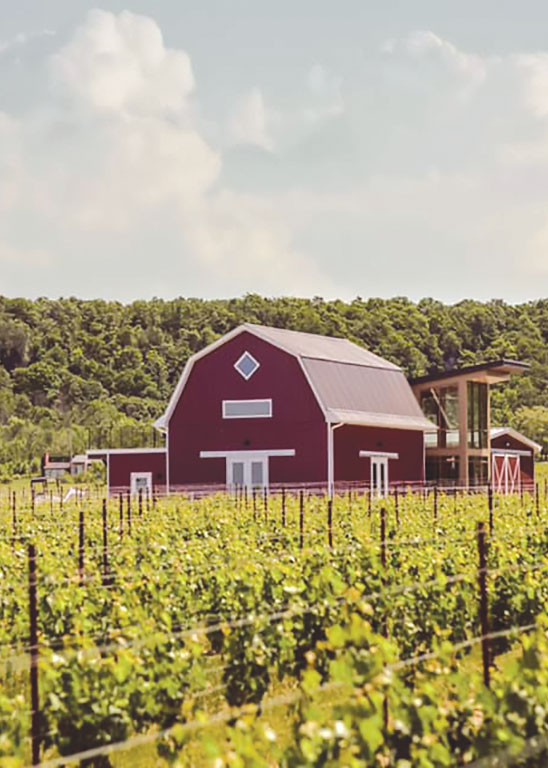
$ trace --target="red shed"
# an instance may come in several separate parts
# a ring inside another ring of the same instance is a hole
[[[155,425],[167,435],[167,485],[170,490],[193,484],[262,487],[272,484],[323,484],[332,492],[335,482],[369,482],[378,493],[385,493],[390,483],[412,483],[424,480],[424,431],[432,429],[400,368],[345,339],[285,330],[244,323],[189,359],[164,416]]]
[[[110,493],[120,490],[130,490],[134,496],[141,490],[145,493],[151,494],[154,492],[165,493],[167,484],[166,479],[167,475],[166,448],[137,448],[135,449],[116,449],[88,451],[87,455],[89,459],[101,459],[106,463],[107,479],[107,485]]]
[[[492,483],[495,491],[501,493],[511,493],[526,489],[533,489],[535,481],[535,455],[541,453],[542,447],[517,431],[509,427],[497,427],[491,429]]]

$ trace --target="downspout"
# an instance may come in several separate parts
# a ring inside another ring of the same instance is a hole
[[[169,425],[166,430],[166,495],[169,496],[170,494],[170,484],[169,461]]]
[[[334,430],[344,425],[341,423],[332,424],[331,422],[327,422],[327,439],[328,443],[327,448],[327,457],[328,461],[327,474],[327,489],[329,498],[333,498],[334,492],[334,462],[335,458],[334,449]]]

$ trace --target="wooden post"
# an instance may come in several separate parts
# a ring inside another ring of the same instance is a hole
[[[384,506],[380,510],[380,525],[381,555],[381,561],[383,568],[386,568],[386,510]],[[388,697],[386,694],[383,700],[383,721],[385,732],[388,728]],[[382,621],[382,632],[384,637],[388,639],[388,617],[385,611]]]
[[[256,490],[257,489],[253,488],[252,493],[252,498],[253,516],[253,520],[256,521],[257,511],[257,507]]]
[[[438,489],[437,484],[435,487],[434,485],[433,502],[433,508],[434,524],[437,525],[438,513]]]
[[[489,534],[491,538],[493,536],[494,528],[493,500],[493,492],[491,484],[489,484],[488,489],[488,501],[489,523]]]
[[[143,511],[143,499],[142,488],[139,488],[138,495],[138,513],[140,518],[142,517]]]
[[[483,522],[479,522],[477,528],[477,535],[479,560],[478,581],[480,601],[480,621],[482,637],[482,650],[484,683],[488,688],[490,684],[490,649],[489,630],[488,607],[487,576],[487,550],[485,526]]]
[[[371,517],[372,511],[372,491],[371,487],[369,487],[368,492],[368,516]]]
[[[395,511],[396,523],[399,529],[400,520],[399,515],[399,498],[398,489],[396,486],[394,489],[394,499]]]
[[[300,549],[303,549],[304,543],[304,493],[301,488],[299,495],[299,545]]]
[[[129,490],[127,492],[127,524],[128,534],[131,535],[131,494]]]
[[[266,487],[264,487],[263,492],[263,506],[265,522],[266,523],[268,519],[268,491]]]
[[[334,548],[333,547],[333,543],[332,520],[332,499],[328,500],[327,516],[328,538],[328,544],[330,549]]]
[[[37,586],[36,563],[36,553],[34,544],[28,544],[29,586],[29,609],[30,643],[29,647],[30,659],[31,718],[31,741],[32,765],[40,765],[40,721],[38,675],[38,639],[37,616]]]
[[[281,497],[281,511],[282,523],[282,527],[286,527],[286,501],[285,488],[282,488]]]
[[[106,499],[103,499],[102,508],[103,541],[103,555],[102,559],[103,571],[103,586],[109,586],[111,582],[109,573],[108,550],[108,532],[107,509],[107,503]]]
[[[15,499],[15,493],[14,491],[11,497],[12,513],[12,520],[13,540],[14,546],[17,536],[17,517]]]
[[[31,487],[31,511],[33,517],[35,513],[35,492],[34,487]]]
[[[84,518],[84,512],[81,506],[79,513],[79,548],[78,550],[79,554],[78,558],[79,578],[79,583],[81,587],[84,583],[84,553],[85,541]]]
[[[381,560],[383,567],[386,567],[386,510],[384,506],[380,509],[380,526],[381,556]]]
[[[121,540],[123,536],[123,495],[120,491],[119,496],[119,536]]]
[[[540,516],[540,491],[539,484],[535,482],[535,501],[536,515],[538,519]]]

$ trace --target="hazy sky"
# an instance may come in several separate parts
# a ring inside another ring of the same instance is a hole
[[[105,3],[99,8],[83,0],[0,0],[0,294],[99,297],[125,299],[154,296],[234,296],[248,292],[351,298],[355,296],[433,296],[449,302],[467,297],[518,300],[548,296],[548,4],[543,0],[268,0],[165,0]]]

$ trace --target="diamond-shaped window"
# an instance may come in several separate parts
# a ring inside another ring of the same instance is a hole
[[[242,376],[246,380],[250,379],[259,367],[259,363],[255,360],[251,354],[246,351],[238,360],[235,364],[235,368]]]

